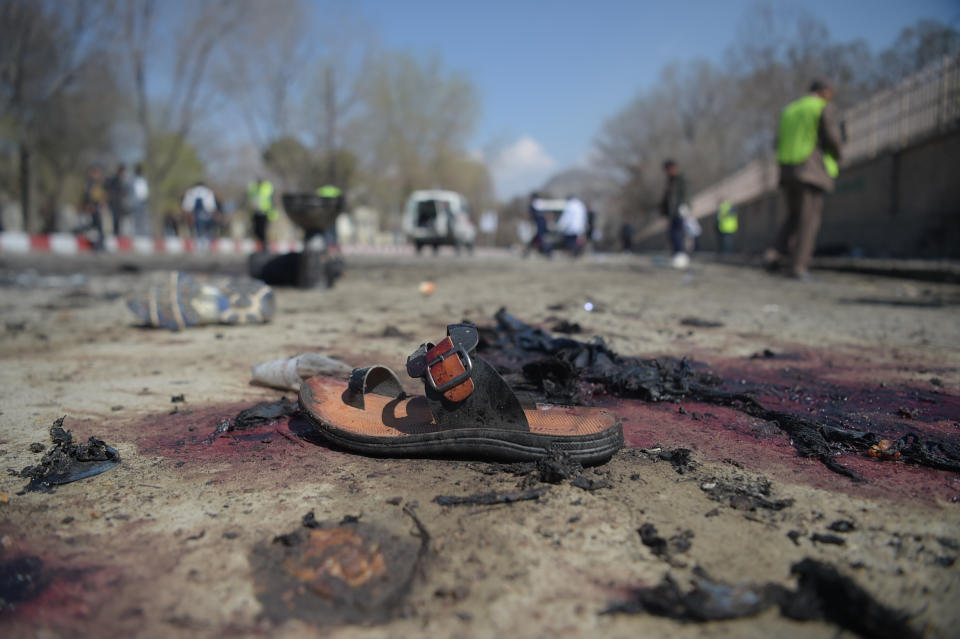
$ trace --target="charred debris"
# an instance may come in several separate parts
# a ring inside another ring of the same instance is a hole
[[[820,620],[829,622],[862,636],[889,639],[917,638],[921,635],[909,626],[907,614],[881,603],[852,579],[842,574],[828,564],[807,557],[791,566],[791,574],[797,578],[797,586],[794,590],[775,583],[732,585],[712,578],[701,568],[695,569],[690,588],[686,591],[668,574],[656,586],[635,588],[628,599],[611,604],[602,614],[650,614],[687,622],[703,622],[751,617],[776,606],[784,617],[800,621]]]
[[[120,456],[117,450],[109,446],[102,440],[96,437],[90,437],[86,444],[74,443],[72,432],[63,428],[65,417],[59,417],[50,428],[50,438],[53,444],[36,465],[27,466],[18,472],[11,469],[11,474],[31,479],[26,487],[27,491],[51,491],[53,486],[64,484],[83,479],[99,474],[111,469],[120,463]]]
[[[791,443],[801,456],[815,458],[832,471],[858,481],[864,481],[860,474],[839,462],[838,454],[852,450],[876,457],[875,451],[883,449],[886,459],[898,459],[911,464],[960,473],[960,447],[955,443],[933,440],[909,431],[896,440],[888,440],[875,433],[766,407],[748,392],[726,390],[722,379],[684,359],[622,356],[608,347],[600,337],[588,342],[565,336],[556,337],[513,316],[503,308],[495,314],[496,324],[480,328],[479,352],[505,375],[514,388],[527,392],[543,402],[590,405],[598,395],[651,402],[677,401],[687,399],[728,407],[774,424],[790,438]]]

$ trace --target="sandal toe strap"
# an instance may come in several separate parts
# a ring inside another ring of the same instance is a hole
[[[402,398],[405,394],[397,375],[389,368],[380,364],[367,367],[354,369],[350,376],[347,390],[344,394],[343,401],[349,405],[362,410],[365,408],[364,395],[370,393],[393,398]]]

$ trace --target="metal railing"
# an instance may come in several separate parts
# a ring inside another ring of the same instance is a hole
[[[938,63],[906,78],[896,86],[878,93],[843,113],[848,139],[844,151],[846,161],[872,157],[883,151],[900,148],[931,134],[951,129],[960,124],[960,57],[947,57]]]

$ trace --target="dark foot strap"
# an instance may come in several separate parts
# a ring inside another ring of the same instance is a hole
[[[447,326],[447,337],[438,344],[425,343],[407,359],[407,371],[411,377],[423,379],[426,397],[437,424],[450,428],[486,426],[514,430],[529,431],[529,426],[521,404],[512,390],[499,373],[475,353],[478,340],[478,328],[468,323]]]
[[[393,398],[403,397],[405,394],[397,376],[391,369],[381,365],[375,365],[369,367],[353,369],[350,377],[347,390],[344,394],[343,399],[345,403],[361,410],[365,408],[364,394],[370,393]]]

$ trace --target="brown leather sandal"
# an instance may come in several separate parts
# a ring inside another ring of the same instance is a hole
[[[379,365],[354,370],[348,383],[334,378],[318,376],[307,379],[301,385],[299,400],[303,412],[327,440],[345,449],[364,454],[387,456],[459,456],[506,461],[535,460],[560,450],[583,464],[603,463],[623,445],[621,420],[606,410],[593,408],[523,404],[503,378],[492,366],[474,353],[479,338],[475,325],[457,324],[447,327],[447,337],[438,344],[425,343],[407,359],[407,374],[423,380],[426,395],[408,397],[393,370]]]

